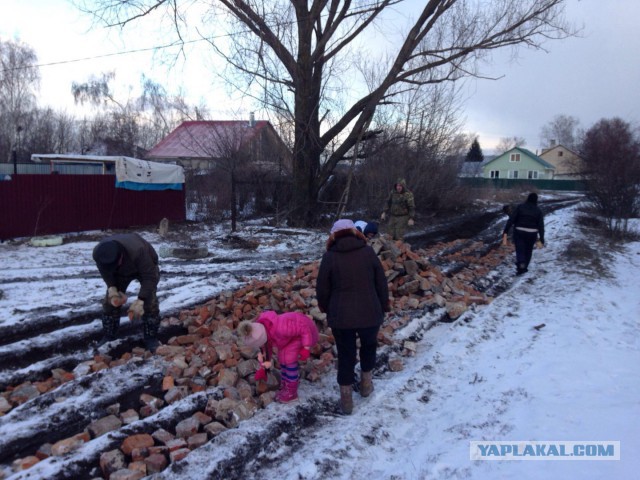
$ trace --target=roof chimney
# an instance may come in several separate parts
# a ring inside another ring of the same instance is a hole
[[[254,112],[250,112],[249,121],[249,127],[254,127],[255,125],[255,117]]]
[[[550,146],[553,147],[556,145],[556,141],[555,139],[551,139],[550,142]]]

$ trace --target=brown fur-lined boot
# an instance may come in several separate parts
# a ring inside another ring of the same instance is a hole
[[[352,386],[350,385],[342,386],[341,384],[340,389],[340,406],[343,413],[348,415],[352,413],[353,409]]]
[[[362,372],[361,376],[361,380],[359,390],[361,397],[368,397],[372,392],[374,388],[372,381],[372,371],[367,372]]]

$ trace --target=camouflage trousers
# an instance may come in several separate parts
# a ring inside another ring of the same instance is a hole
[[[398,216],[394,215],[390,215],[388,225],[388,232],[394,240],[403,240],[405,234],[407,229],[407,224],[409,220],[409,216],[407,215]]]

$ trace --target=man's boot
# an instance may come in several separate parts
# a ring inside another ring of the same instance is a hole
[[[368,397],[372,392],[374,388],[372,381],[372,371],[367,372],[362,372],[361,380],[359,390],[361,397]]]
[[[157,317],[145,314],[142,318],[143,322],[144,344],[146,349],[154,354],[157,348],[160,344],[157,338],[160,323],[160,319]]]
[[[103,337],[99,340],[98,345],[99,346],[103,345],[108,342],[115,340],[120,323],[120,312],[109,314],[103,314],[102,319],[103,333]]]
[[[343,413],[348,415],[352,413],[353,409],[352,388],[351,384],[346,386],[340,385],[340,407]]]

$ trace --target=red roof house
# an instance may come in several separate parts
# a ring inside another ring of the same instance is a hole
[[[278,168],[279,171],[289,170],[291,163],[291,153],[269,121],[254,121],[252,117],[251,121],[186,121],[181,124],[147,153],[146,158],[153,161],[177,163],[190,170],[210,169],[223,162],[231,160],[240,156],[254,166]]]

